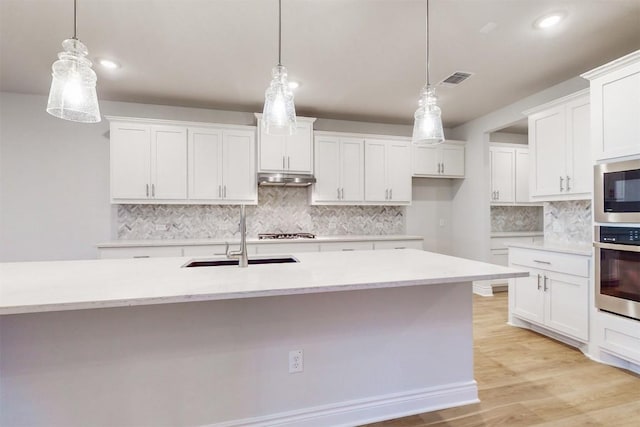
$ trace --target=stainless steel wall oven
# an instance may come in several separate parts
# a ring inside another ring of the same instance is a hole
[[[599,309],[640,320],[640,227],[595,226],[595,245],[596,268],[595,275],[596,286],[595,295],[596,305]]]

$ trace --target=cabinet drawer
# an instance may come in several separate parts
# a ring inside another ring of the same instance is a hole
[[[492,237],[490,240],[491,249],[507,249],[507,245],[514,243],[534,243],[534,236],[521,236],[519,237]]]
[[[374,250],[393,249],[414,249],[423,250],[423,245],[421,240],[410,240],[406,241],[380,241],[374,242]]]
[[[640,322],[603,312],[598,312],[601,326],[601,343],[600,347],[605,351],[640,365]]]
[[[226,255],[226,245],[222,244],[218,244],[214,245],[207,245],[189,246],[185,246],[183,250],[183,256],[221,256]]]
[[[509,263],[523,266],[530,267],[572,275],[584,277],[589,277],[589,263],[590,257],[553,252],[541,250],[536,250],[517,248],[509,248]]]
[[[105,259],[139,258],[160,257],[182,257],[182,247],[178,246],[165,246],[163,247],[146,247],[116,248],[100,248],[99,253],[100,258]]]
[[[374,250],[373,242],[332,242],[330,243],[322,243],[320,246],[320,252],[333,251],[343,251],[366,250]]]
[[[319,245],[316,243],[266,243],[255,245],[257,254],[290,254],[302,252],[319,252]]]

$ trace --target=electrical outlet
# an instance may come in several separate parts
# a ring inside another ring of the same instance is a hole
[[[445,219],[442,219],[442,217],[439,221],[439,225],[440,227],[444,227],[445,225]]]
[[[295,373],[303,371],[303,350],[293,350],[289,352],[289,373]]]

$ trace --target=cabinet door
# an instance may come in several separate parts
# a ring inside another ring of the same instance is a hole
[[[515,202],[520,203],[526,203],[530,201],[529,196],[529,179],[530,175],[529,164],[529,149],[519,149],[519,148],[515,150]]]
[[[591,151],[590,128],[590,105],[588,95],[583,98],[567,103],[566,107],[567,125],[567,179],[565,183],[566,190],[571,193],[591,193],[593,184],[592,173],[593,169]]]
[[[601,115],[594,116],[595,122],[596,137],[597,147],[596,154],[598,159],[605,160],[623,156],[640,154],[640,108],[640,61],[613,72],[592,83],[593,101],[601,105]]]
[[[257,202],[257,186],[255,164],[255,135],[253,131],[235,130],[225,130],[223,133],[223,196],[225,200],[229,200],[243,202]]]
[[[286,166],[285,161],[285,137],[278,135],[268,135],[262,130],[261,121],[258,121],[258,132],[260,133],[259,148],[259,170],[265,172],[284,171]]]
[[[491,202],[514,202],[515,198],[514,183],[515,179],[515,152],[513,148],[505,148],[493,147],[490,149],[491,159]]]
[[[156,199],[173,200],[187,198],[187,133],[186,128],[182,127],[160,126],[155,126],[151,128],[152,144],[152,160],[151,164],[152,180],[152,197]]]
[[[338,137],[316,137],[315,144],[315,172],[316,182],[313,186],[313,201],[339,201],[339,190],[340,184],[339,180],[340,156],[340,145]]]
[[[189,183],[189,199],[196,200],[217,200],[222,198],[222,159],[223,153],[222,134],[222,130],[189,128],[188,133]]]
[[[543,274],[541,271],[526,269],[530,272],[530,276],[526,277],[511,279],[512,280],[509,292],[513,294],[511,298],[513,302],[512,310],[512,314],[516,315],[521,318],[543,324],[544,320],[544,293],[542,289]],[[513,266],[520,269],[523,266]]]
[[[286,159],[286,171],[293,173],[313,173],[312,152],[313,139],[312,130],[312,123],[297,121],[297,129],[295,134],[290,136],[286,136],[286,146],[285,151]]]
[[[123,123],[112,123],[110,129],[110,149],[111,199],[147,199],[150,195],[151,173],[151,139],[149,126]]]
[[[390,191],[390,200],[394,202],[403,202],[407,203],[411,202],[412,194],[410,147],[408,142],[396,141],[392,141],[387,148],[387,180]]]
[[[364,141],[360,139],[341,138],[340,141],[340,175],[341,201],[355,202],[364,200],[365,183],[364,179],[365,159]]]
[[[532,170],[530,186],[531,190],[531,197],[563,194],[566,176],[565,169],[566,157],[565,146],[566,131],[565,124],[565,106],[562,105],[529,117],[529,132],[530,152],[533,156],[534,167]],[[562,188],[560,182],[562,178]]]
[[[389,187],[387,183],[387,142],[382,140],[365,140],[365,201],[385,202],[388,201]]]
[[[441,161],[442,165],[441,174],[443,175],[455,177],[464,177],[465,171],[465,154],[464,147],[444,144],[439,147],[441,151]]]
[[[545,300],[545,324],[550,327],[562,333],[567,334],[582,340],[588,340],[588,316],[589,304],[588,279],[564,274],[549,272],[545,272],[546,281]]]
[[[412,146],[413,153],[413,175],[439,175],[440,155],[436,146],[416,146]]]

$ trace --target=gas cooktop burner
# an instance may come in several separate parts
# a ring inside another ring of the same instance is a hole
[[[310,233],[268,233],[264,234],[259,234],[258,236],[259,240],[272,239],[314,239],[316,236]]]

